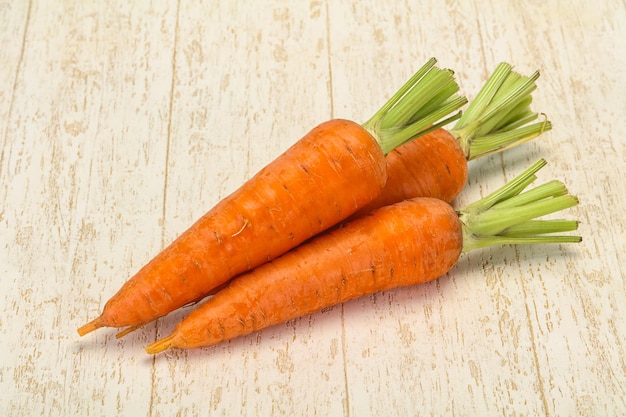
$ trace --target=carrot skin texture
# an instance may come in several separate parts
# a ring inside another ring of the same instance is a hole
[[[121,327],[145,324],[205,295],[234,276],[249,270],[274,258],[348,217],[379,194],[386,182],[386,165],[383,153],[373,137],[359,125],[347,120],[335,119],[317,126],[233,193],[221,201],[126,282],[106,304],[100,317],[79,329],[81,335],[101,327]]]
[[[391,152],[386,156],[388,181],[379,196],[352,216],[353,218],[366,214],[375,209],[408,199],[418,197],[432,197],[451,203],[460,193],[467,184],[468,176],[468,169],[466,156],[458,142],[447,130],[440,128],[417,139],[402,145]]]
[[[430,198],[417,198],[385,207],[308,242],[276,259],[234,279],[231,284],[194,310],[177,325],[172,335],[147,347],[148,353],[157,353],[168,348],[193,348],[209,346],[263,329],[355,298],[396,287],[413,285],[436,279],[450,270],[456,263],[461,253],[463,239],[460,222],[454,209],[442,201]]]

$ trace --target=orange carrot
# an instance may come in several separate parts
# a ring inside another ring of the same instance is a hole
[[[525,77],[513,71],[509,64],[501,63],[491,75],[456,125],[450,130],[439,128],[422,136],[419,140],[411,141],[395,149],[387,155],[387,182],[378,197],[351,216],[350,220],[360,217],[378,208],[416,197],[432,197],[451,203],[466,185],[468,177],[468,161],[492,154],[526,142],[551,129],[552,125],[548,120],[529,124],[537,118],[538,114],[530,110],[531,92],[536,88],[534,83],[539,75],[538,71],[529,77]],[[208,295],[215,295],[223,286],[211,290]]]
[[[449,271],[455,264],[462,252],[491,245],[518,243],[579,242],[579,236],[555,236],[542,234],[574,230],[578,226],[576,221],[538,220],[531,219],[576,205],[578,199],[568,195],[564,185],[554,181],[521,193],[535,178],[535,173],[546,163],[542,159],[504,187],[457,212],[445,202],[431,198],[416,198],[384,207],[321,236],[246,274],[234,279],[230,285],[193,311],[178,324],[171,335],[148,346],[146,352],[154,354],[170,348],[193,348],[213,345],[240,336],[359,297],[395,287],[414,285],[435,279]]]
[[[440,121],[466,103],[466,99],[457,95],[458,88],[451,71],[438,69],[433,58],[415,74],[372,118],[361,126],[348,120],[331,120],[316,127],[232,194],[220,202],[138,272],[108,301],[99,317],[78,329],[80,336],[104,326],[136,328],[197,299],[234,276],[249,270],[276,257],[346,218],[379,195],[387,179],[385,155],[398,146],[448,122],[456,116]]]

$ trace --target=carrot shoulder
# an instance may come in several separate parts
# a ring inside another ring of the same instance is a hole
[[[524,243],[579,242],[581,237],[544,235],[548,233],[570,231],[577,228],[577,222],[565,220],[537,220],[533,219],[577,204],[577,198],[568,195],[563,184],[554,181],[522,193],[546,161],[539,161],[504,187],[457,212],[445,202],[431,198],[416,198],[382,208],[349,223],[345,227],[331,231],[236,279],[227,287],[193,311],[178,324],[171,335],[146,347],[147,353],[157,353],[170,348],[191,348],[214,345],[351,299],[391,288],[417,284],[435,279],[447,272],[454,266],[462,252],[493,245]]]
[[[385,154],[404,143],[449,120],[440,121],[465,103],[465,99],[456,95],[458,88],[450,71],[436,68],[432,59],[425,65],[363,126],[347,120],[331,120],[316,127],[232,194],[219,203],[132,277],[107,303],[99,317],[78,329],[79,334],[83,335],[102,326],[136,328],[203,296],[233,277],[269,261],[348,217],[379,194],[387,180]]]

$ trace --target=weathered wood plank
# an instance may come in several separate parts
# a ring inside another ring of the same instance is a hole
[[[97,314],[110,294],[161,245],[160,224],[163,204],[164,168],[172,74],[171,65],[176,9],[165,6],[134,6],[121,2],[33,2],[27,27],[22,60],[13,91],[11,118],[7,120],[2,165],[3,200],[1,214],[10,232],[3,240],[3,307],[3,350],[7,356],[2,365],[2,410],[4,415],[148,415],[152,390],[151,362],[144,354],[141,341],[128,340],[116,341],[106,331],[78,342],[75,328]]]

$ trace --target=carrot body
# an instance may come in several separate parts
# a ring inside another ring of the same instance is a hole
[[[102,326],[114,327],[137,326],[147,323],[199,298],[234,276],[249,270],[276,257],[346,218],[378,196],[386,181],[386,165],[383,153],[373,137],[358,124],[345,120],[331,120],[316,127],[237,190],[219,203],[132,277],[106,304],[101,316],[79,329],[81,336]]]
[[[382,191],[376,199],[358,211],[353,217],[357,217],[366,214],[375,209],[416,197],[432,197],[451,203],[460,193],[467,183],[468,177],[468,169],[466,156],[455,137],[442,127],[421,137],[417,140],[411,141],[395,149],[386,156],[387,166],[387,182]]]
[[[395,287],[413,285],[435,279],[450,270],[460,257],[463,241],[461,224],[455,211],[447,203],[431,198],[417,198],[379,209],[371,214],[348,223],[345,227],[331,231],[236,279],[227,287],[193,311],[177,325],[172,335],[148,347],[148,353],[157,353],[170,347],[191,348],[211,345],[243,335],[362,296]]]

